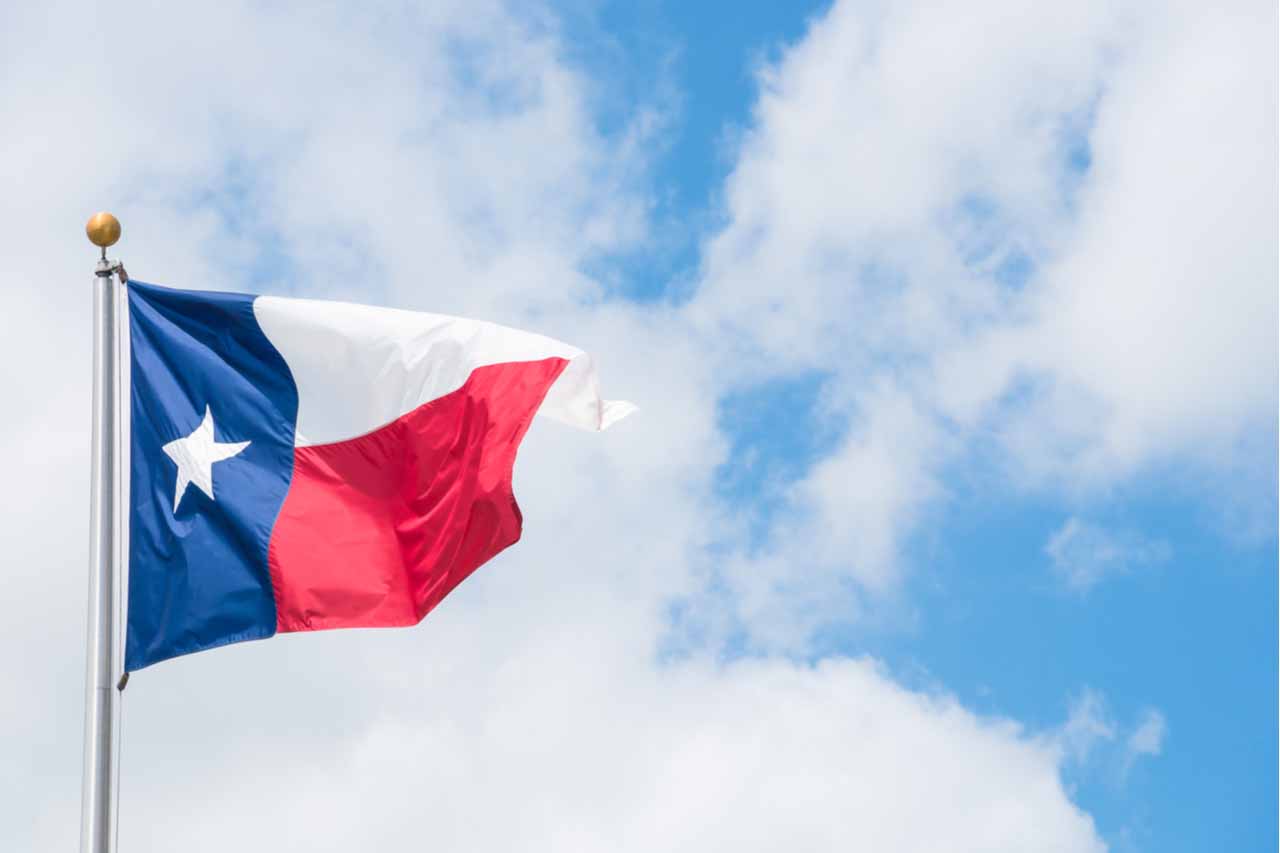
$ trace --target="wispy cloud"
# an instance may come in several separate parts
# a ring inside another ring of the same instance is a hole
[[[1167,724],[1163,713],[1155,708],[1145,708],[1131,727],[1117,721],[1103,692],[1086,686],[1071,702],[1067,719],[1053,734],[1053,740],[1068,762],[1078,769],[1100,770],[1115,784],[1124,784],[1137,760],[1160,756],[1167,733]]]
[[[1168,560],[1172,552],[1171,546],[1162,541],[1148,539],[1131,531],[1114,531],[1072,516],[1050,536],[1044,549],[1051,561],[1054,574],[1067,589],[1079,593],[1085,593],[1107,578],[1124,574]]]
[[[1114,740],[1116,736],[1116,725],[1110,716],[1103,693],[1087,687],[1072,702],[1067,719],[1058,733],[1059,743],[1069,757],[1077,763],[1085,763],[1100,744]]]
[[[1149,708],[1144,711],[1138,723],[1126,740],[1125,749],[1125,772],[1139,759],[1145,757],[1155,757],[1161,754],[1168,731],[1165,716],[1157,709]]]

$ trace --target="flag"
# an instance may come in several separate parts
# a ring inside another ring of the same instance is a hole
[[[345,303],[172,289],[130,281],[127,286],[129,362],[128,601],[125,666],[129,672],[176,656],[283,632],[415,624],[476,568],[520,538],[522,521],[510,482],[517,449],[536,412],[586,430],[602,430],[634,410],[630,403],[601,400],[590,356],[560,341],[486,322]]]

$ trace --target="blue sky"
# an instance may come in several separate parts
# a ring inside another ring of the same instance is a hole
[[[125,225],[119,252],[137,278],[175,286],[332,298],[481,317],[557,336],[597,356],[607,396],[635,400],[641,412],[592,441],[535,421],[515,469],[525,534],[413,630],[328,632],[236,646],[156,666],[132,680],[124,728],[123,849],[214,851],[245,843],[289,850],[306,825],[309,850],[460,850],[1274,850],[1277,845],[1277,399],[1276,8],[1256,0],[1220,4],[980,2],[946,9],[925,3],[466,2],[112,7],[69,1],[0,10],[0,104],[18,132],[0,138],[11,309],[0,321],[0,387],[15,404],[0,441],[23,450],[0,508],[11,596],[29,604],[0,625],[0,700],[0,752],[16,769],[0,781],[2,849],[57,849],[73,844],[78,815],[83,635],[83,526],[88,303],[77,288],[93,257],[67,248],[88,212],[110,206]],[[91,156],[85,156],[85,115],[101,117]],[[112,44],[109,64],[83,46]]]
[[[981,462],[951,474],[955,495],[907,546],[915,572],[884,623],[870,628],[836,624],[813,647],[814,656],[874,653],[909,683],[945,686],[972,708],[1013,718],[1046,730],[1061,723],[1070,706],[1091,689],[1101,693],[1111,725],[1130,726],[1148,708],[1160,708],[1170,731],[1162,754],[1125,771],[1122,743],[1104,744],[1091,759],[1067,770],[1077,801],[1094,815],[1106,838],[1120,850],[1270,849],[1276,842],[1276,602],[1275,529],[1239,538],[1220,508],[1175,472],[1152,472],[1085,506],[1038,496],[1013,495],[993,485]],[[725,400],[721,422],[733,440],[730,461],[719,472],[724,498],[767,517],[778,508],[777,481],[793,481],[831,445],[833,428],[815,408],[822,376],[801,376],[790,382],[765,384]],[[1054,580],[1045,542],[1078,512],[1105,527],[1137,532],[1160,543],[1160,557],[1119,567],[1127,573],[1076,593]],[[1260,470],[1275,470],[1266,448],[1258,452]]]

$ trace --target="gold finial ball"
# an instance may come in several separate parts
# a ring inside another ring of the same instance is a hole
[[[99,212],[90,217],[86,225],[86,233],[89,239],[94,245],[105,248],[115,244],[121,236],[121,225],[114,215],[108,212]]]

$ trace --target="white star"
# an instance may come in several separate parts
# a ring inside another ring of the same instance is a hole
[[[162,449],[178,466],[174,503],[175,514],[188,485],[193,483],[201,489],[210,499],[214,499],[212,471],[213,463],[230,458],[240,453],[249,445],[249,441],[233,443],[217,443],[214,438],[214,423],[211,411],[207,405],[204,420],[189,436],[166,443]]]

